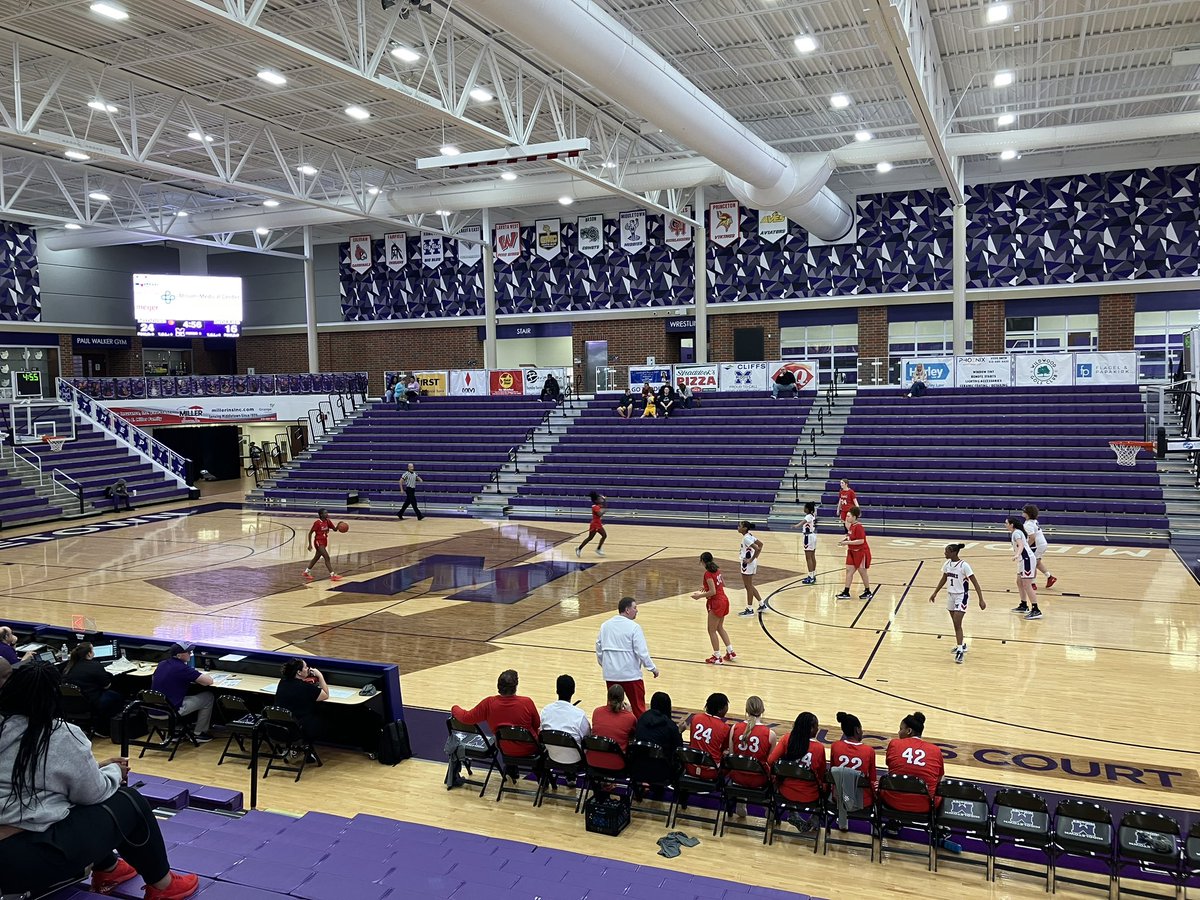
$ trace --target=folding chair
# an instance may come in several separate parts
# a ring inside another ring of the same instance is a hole
[[[468,774],[462,783],[480,786],[479,796],[483,797],[493,771],[501,766],[498,749],[494,738],[487,734],[477,725],[469,725],[458,720],[452,716],[447,718],[447,731],[450,738],[457,740],[463,756],[463,762]],[[489,765],[485,779],[481,782],[470,777],[474,774],[471,762]]]
[[[182,716],[162,692],[150,689],[140,691],[138,698],[146,715],[148,732],[144,740],[130,741],[131,745],[141,745],[140,758],[144,757],[145,751],[169,752],[168,762],[172,761],[179,747],[184,741],[188,741],[194,746],[198,747],[199,743],[194,733],[194,722]]]
[[[838,806],[834,793],[837,789],[832,767],[826,772],[827,785],[829,789],[826,794],[827,810],[825,820],[825,833],[823,853],[827,855],[830,844],[861,848],[861,843],[843,838],[833,838],[832,833],[834,823],[838,821]],[[876,851],[874,822],[875,816],[875,806],[873,802],[871,805],[855,811],[846,811],[847,823],[858,821],[866,823],[868,827],[870,861],[874,863]],[[866,774],[856,770],[858,787],[860,791],[870,786]]]
[[[1084,886],[1102,887],[1111,893],[1115,878],[1114,831],[1110,812],[1096,803],[1076,800],[1063,800],[1056,806],[1054,820],[1054,834],[1052,847],[1054,866],[1051,878],[1051,890],[1054,891],[1059,880]],[[1108,883],[1102,886],[1090,881],[1059,877],[1058,872],[1060,860],[1066,856],[1077,856],[1092,859],[1104,866],[1108,875]]]
[[[727,752],[722,760],[722,772],[725,779],[722,791],[722,803],[714,829],[714,836],[723,836],[727,827],[754,832],[762,831],[764,845],[770,842],[774,810],[773,790],[769,773],[765,765],[756,758]],[[728,820],[730,811],[734,809],[737,803],[753,804],[765,808],[763,827],[737,822],[730,824]],[[762,785],[753,787],[737,783],[737,774],[762,780]]]
[[[815,819],[811,831],[814,855],[819,851],[821,833],[825,826],[825,809],[822,785],[811,768],[798,760],[779,760],[774,767],[774,805],[771,818],[777,823],[790,821],[790,814],[807,814]],[[816,796],[813,801],[800,801],[788,799],[784,796],[784,787],[810,785]],[[810,836],[801,832],[795,835],[785,831],[781,836],[803,840]],[[773,843],[776,829],[772,829],[768,839],[768,845]]]
[[[680,768],[673,785],[672,803],[668,813],[667,827],[672,829],[680,819],[708,824],[709,820],[703,816],[680,812],[681,809],[690,808],[689,802],[692,797],[699,796],[719,798],[722,792],[721,769],[707,752],[696,747],[682,746],[675,751]],[[720,815],[719,808],[712,822],[715,834]]]
[[[939,783],[936,796],[943,799],[935,814],[936,838],[933,850],[933,870],[938,870],[940,839],[947,835],[959,835],[976,839],[984,844],[984,860],[967,857],[947,856],[947,860],[969,865],[981,865],[990,876],[991,868],[991,842],[990,813],[987,795],[978,785],[969,782],[943,778]]]
[[[1193,822],[1188,832],[1182,852],[1185,875],[1184,882],[1184,896],[1186,900],[1187,894],[1188,882],[1200,876],[1200,819]]]
[[[529,751],[525,754],[510,753],[502,751],[503,763],[502,777],[496,801],[500,801],[505,793],[514,793],[533,797],[534,806],[541,791],[540,783],[544,753],[542,746],[532,732],[522,726],[498,726],[496,730],[496,739],[507,744],[516,744]],[[519,787],[525,776],[533,774],[537,782],[533,789]],[[513,786],[507,785],[510,779]]]
[[[323,764],[312,743],[305,735],[300,721],[285,707],[269,706],[262,711],[262,733],[268,752],[268,758],[263,777],[267,778],[272,770],[295,773],[294,781],[298,782],[310,758],[320,768]],[[299,756],[299,765],[289,765],[289,759]]]
[[[1181,828],[1176,820],[1163,814],[1138,811],[1130,811],[1121,818],[1118,829],[1117,840],[1116,885],[1118,899],[1122,889],[1121,874],[1124,864],[1136,865],[1141,871],[1153,873],[1167,877],[1175,890],[1175,896],[1179,898],[1184,882],[1183,844]]]
[[[68,722],[76,725],[90,735],[94,730],[94,712],[88,700],[79,688],[73,684],[62,682],[59,687],[61,717]]]
[[[546,752],[543,768],[538,784],[538,791],[534,801],[534,806],[541,806],[546,798],[556,801],[574,802],[578,797],[559,796],[553,792],[548,793],[551,787],[557,785],[560,775],[564,780],[564,786],[570,786],[576,794],[579,790],[579,776],[585,766],[582,745],[576,737],[566,732],[553,729],[542,729],[539,733],[539,739]],[[554,759],[550,748],[573,752],[576,756],[576,763],[564,763]]]
[[[254,730],[263,719],[261,715],[252,712],[241,697],[231,694],[220,694],[216,700],[216,705],[223,715],[226,728],[230,734],[217,765],[221,765],[226,758],[252,760],[251,748],[246,746],[246,741],[252,739]],[[236,743],[237,751],[230,749]]]
[[[666,788],[672,787],[674,779],[673,761],[660,744],[644,741],[632,741],[626,750],[626,761],[632,777],[632,795],[640,803],[645,801],[644,788],[665,792]],[[653,816],[664,815],[664,824],[670,820],[670,805],[664,810],[656,809],[643,805],[631,805],[631,811],[641,812]]]
[[[936,834],[934,824],[934,803],[925,782],[915,776],[889,773],[880,776],[876,805],[877,813],[874,825],[880,844],[879,861],[883,862],[883,841],[886,825],[891,824],[918,830],[924,833],[929,842],[928,853],[928,867],[932,871],[934,867]],[[920,810],[906,810],[894,807],[895,796],[890,802],[886,794],[907,796],[920,805]],[[892,848],[894,852],[910,855],[923,855],[915,851]]]
[[[1052,823],[1048,806],[1044,798],[1032,791],[1010,788],[997,790],[992,801],[992,868],[989,876],[994,882],[996,869],[1022,874],[1033,874],[1027,869],[1016,865],[1000,863],[997,850],[1004,844],[1039,850],[1045,857],[1045,889],[1048,893],[1052,889],[1053,875]]]
[[[631,779],[625,755],[616,741],[610,738],[590,734],[583,741],[586,777],[583,790],[580,794],[577,804],[577,813],[581,810],[589,794],[605,792],[598,786],[610,783],[624,787],[628,793],[632,793]]]

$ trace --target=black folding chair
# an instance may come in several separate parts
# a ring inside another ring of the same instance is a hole
[[[860,842],[841,837],[833,838],[833,828],[838,819],[838,808],[837,799],[834,793],[837,789],[833,767],[826,772],[828,790],[826,796],[827,809],[825,819],[824,854],[828,853],[830,844],[854,847],[862,847]],[[875,806],[874,803],[864,808],[846,813],[847,825],[854,821],[865,822],[868,826],[870,861],[874,863],[876,851],[874,822],[875,816]],[[856,777],[857,787],[860,792],[870,786],[867,776],[860,771],[854,770]]]
[[[320,768],[324,764],[307,737],[299,720],[285,707],[269,706],[263,709],[261,731],[269,755],[263,776],[268,777],[271,771],[283,771],[295,774],[294,782],[298,782],[310,760]],[[298,757],[299,763],[290,763]]]
[[[90,703],[86,697],[76,685],[64,682],[60,682],[59,687],[61,717],[68,722],[76,725],[89,734],[93,733],[95,721],[94,712]]]
[[[498,749],[494,738],[486,733],[477,725],[469,725],[458,720],[452,716],[447,718],[447,729],[449,737],[456,739],[459,745],[463,763],[468,774],[463,780],[463,784],[480,785],[479,797],[484,796],[493,771],[501,767]],[[482,765],[486,763],[488,767],[486,776],[482,782],[471,777],[474,773],[472,762]]]
[[[952,855],[945,858],[949,861],[982,866],[989,875],[991,870],[991,842],[990,813],[987,795],[979,785],[964,781],[944,778],[939,782],[936,796],[943,800],[935,813],[936,838],[933,850],[933,870],[937,872],[939,860],[938,850],[942,839],[948,835],[968,837],[982,842],[984,846],[984,856],[983,860]]]
[[[542,729],[539,733],[540,742],[546,750],[542,772],[538,784],[539,789],[534,801],[534,806],[541,806],[546,799],[574,803],[577,798],[576,793],[579,789],[579,775],[584,769],[583,747],[575,736],[561,730],[549,729]],[[564,786],[569,786],[572,790],[572,796],[560,796],[551,788],[556,788],[560,777],[564,779]],[[552,748],[563,751],[563,755],[574,755],[575,761],[570,763],[557,761],[554,757]]]
[[[250,748],[246,742],[252,739],[254,730],[262,720],[263,716],[252,712],[241,697],[231,694],[220,694],[216,700],[216,705],[223,715],[225,727],[229,732],[229,737],[217,764],[222,765],[226,758],[246,760],[248,769],[252,757]],[[238,750],[231,749],[235,743]]]
[[[1186,900],[1189,881],[1200,877],[1200,819],[1193,822],[1188,832],[1182,852],[1185,875],[1184,886],[1184,896]]]
[[[811,768],[798,760],[779,760],[774,767],[774,805],[771,818],[777,823],[790,821],[792,815],[809,815],[811,826],[808,832],[781,832],[779,836],[802,840],[813,839],[813,853],[817,854],[821,840],[821,833],[825,826],[825,809],[822,785]],[[815,799],[808,801],[791,800],[784,796],[784,789],[790,786],[807,786],[815,795]],[[769,835],[768,844],[772,844],[778,829],[774,828]]]
[[[611,738],[594,735],[589,735],[583,739],[586,777],[583,790],[579,795],[576,811],[580,812],[589,794],[606,793],[604,785],[624,786],[628,794],[632,794],[632,784],[625,754],[618,743]]]
[[[727,827],[747,831],[763,833],[763,844],[769,844],[771,837],[771,830],[773,826],[774,796],[770,775],[764,763],[754,757],[730,753],[725,753],[722,763],[722,773],[725,779],[722,791],[722,801],[717,823],[714,827],[714,836],[723,836]],[[729,815],[739,803],[752,804],[764,808],[764,826],[758,826],[742,822],[728,823]],[[738,775],[747,778],[761,779],[761,786],[740,785],[736,779]]]
[[[1053,870],[1052,822],[1048,805],[1043,797],[1032,791],[1010,788],[997,790],[992,801],[992,867],[989,878],[994,881],[996,868],[1019,874],[1033,874],[1029,869],[1009,863],[1000,863],[998,850],[1001,845],[1008,844],[1018,847],[1026,847],[1040,851],[1045,857],[1045,891],[1052,890]]]
[[[658,743],[644,741],[633,741],[627,746],[626,759],[632,780],[634,800],[644,804],[646,797],[646,789],[664,796],[665,790],[673,785],[675,770],[675,762]],[[648,814],[652,816],[664,815],[664,824],[670,820],[670,805],[664,810],[642,805],[633,804],[630,811]]]
[[[667,827],[672,828],[681,819],[709,824],[709,819],[704,816],[681,812],[682,809],[690,809],[690,798],[698,796],[720,798],[722,792],[721,769],[708,753],[698,747],[682,746],[676,750],[676,757],[680,767],[673,785],[672,803],[668,813]],[[719,806],[712,821],[715,833],[720,815]]]
[[[1184,884],[1183,840],[1181,827],[1176,820],[1163,814],[1138,811],[1130,811],[1121,818],[1118,828],[1117,841],[1116,882],[1118,899],[1122,889],[1122,869],[1124,865],[1135,865],[1141,871],[1164,876],[1169,879],[1175,890],[1175,897],[1179,896]]]
[[[928,867],[932,871],[934,867],[936,832],[934,824],[934,803],[923,780],[910,775],[888,773],[880,776],[876,805],[877,815],[874,825],[880,844],[879,860],[883,862],[883,840],[888,824],[895,824],[901,829],[905,827],[923,832],[928,841]],[[896,795],[909,797],[921,808],[917,810],[902,809],[895,806]],[[919,852],[892,847],[892,852],[910,855],[924,855]],[[902,840],[901,833],[888,836],[895,840]]]
[[[169,752],[168,762],[173,761],[179,747],[186,740],[194,746],[200,746],[194,732],[194,723],[190,718],[181,715],[162,692],[156,690],[148,689],[140,692],[138,696],[146,717],[148,732],[144,740],[130,741],[131,745],[141,746],[140,758],[144,757],[146,751]]]
[[[1057,882],[1061,881],[1084,886],[1101,887],[1111,894],[1115,878],[1114,830],[1111,815],[1107,809],[1091,802],[1075,800],[1063,800],[1056,806],[1054,820],[1054,834],[1052,848],[1054,863],[1051,879],[1051,891],[1055,890]],[[1108,884],[1098,885],[1093,881],[1060,877],[1058,871],[1060,860],[1068,855],[1091,859],[1101,864],[1108,873]]]
[[[531,797],[535,806],[541,790],[540,783],[544,753],[541,744],[531,731],[522,726],[498,726],[496,730],[496,741],[511,745],[517,745],[528,752],[522,753],[501,751],[504,767],[496,801],[500,801],[505,793],[514,793]],[[532,789],[520,787],[526,776],[531,774],[535,777],[536,783]]]

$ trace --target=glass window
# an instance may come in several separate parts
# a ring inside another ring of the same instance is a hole
[[[1054,352],[1095,350],[1098,345],[1098,316],[1093,314],[1069,315],[1056,315],[1021,317],[1010,317],[1006,319],[1006,349],[1013,352]]]

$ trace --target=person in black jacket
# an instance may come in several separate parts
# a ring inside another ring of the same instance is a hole
[[[329,690],[323,674],[318,670],[309,666],[304,659],[290,659],[281,666],[281,678],[276,691],[275,704],[290,711],[300,723],[308,740],[314,740],[320,733],[320,722],[316,709],[316,703],[329,699]]]
[[[653,693],[649,708],[638,720],[633,736],[634,740],[656,744],[665,751],[666,759],[649,761],[634,771],[634,780],[653,783],[670,780],[676,772],[676,752],[682,744],[682,737],[678,725],[673,721],[671,700],[668,694],[662,691]],[[656,786],[652,791],[653,799],[661,799],[662,789]]]
[[[113,678],[94,657],[93,644],[84,641],[75,647],[70,656],[62,680],[77,687],[87,700],[92,710],[96,730],[107,733],[112,718],[121,710],[124,700],[121,694],[111,689]]]

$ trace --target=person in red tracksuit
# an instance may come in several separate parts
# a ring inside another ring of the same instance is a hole
[[[944,774],[944,764],[942,752],[937,746],[923,739],[922,735],[925,723],[925,715],[916,711],[902,720],[897,738],[890,741],[885,752],[888,773],[915,776],[924,782],[935,806],[940,805],[940,798],[936,798],[936,790]],[[917,796],[883,791],[880,796],[893,808],[911,812],[923,812],[928,810],[928,802]]]

